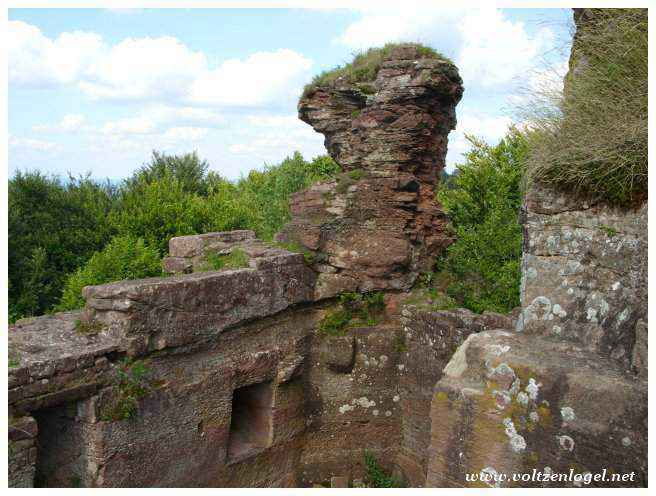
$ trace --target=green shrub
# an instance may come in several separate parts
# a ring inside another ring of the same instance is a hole
[[[497,146],[490,146],[472,137],[468,137],[472,147],[465,157],[465,162],[459,165],[448,188],[440,188],[438,198],[449,214],[456,233],[457,241],[448,248],[444,257],[438,261],[438,269],[444,272],[441,277],[449,282],[445,286],[447,296],[455,299],[458,304],[477,312],[490,311],[507,312],[519,304],[519,291],[522,232],[518,216],[522,200],[521,183],[528,147],[526,137],[513,127]]]
[[[92,255],[103,250],[114,237],[142,239],[143,246],[163,256],[168,250],[168,240],[175,236],[240,229],[253,229],[260,238],[270,240],[290,217],[289,198],[291,194],[338,173],[341,169],[329,156],[322,156],[306,162],[298,152],[275,166],[266,166],[263,171],[255,171],[236,182],[225,181],[194,153],[181,155],[169,155],[153,152],[152,159],[118,186],[97,182],[87,177],[62,182],[59,178],[47,176],[38,172],[18,173],[9,181],[9,318],[11,323],[22,317],[42,314],[49,311],[75,308],[83,304],[79,291],[85,284],[98,284],[124,278],[135,278],[160,274],[153,263],[148,270],[132,269],[104,260],[102,270],[85,267]]]
[[[573,52],[573,66],[577,69],[566,79],[565,92],[541,91],[531,103],[526,117],[534,131],[531,136],[530,179],[536,181],[614,204],[629,205],[643,201],[647,195],[648,141],[647,102],[648,78],[648,63],[647,9],[590,9],[590,20],[582,23],[575,36]]]
[[[157,250],[146,244],[143,239],[126,236],[120,236],[114,238],[102,251],[95,253],[87,263],[68,277],[60,302],[55,309],[59,311],[70,310],[82,307],[84,303],[81,293],[82,288],[89,285],[96,285],[126,279],[136,279],[161,275],[161,259]]]
[[[9,315],[12,321],[27,316],[42,314],[50,309],[59,299],[67,275],[88,260],[91,255],[107,243],[113,234],[106,218],[114,204],[116,192],[113,186],[92,181],[89,177],[69,178],[63,182],[59,177],[46,175],[39,172],[17,172],[8,182],[8,235]]]

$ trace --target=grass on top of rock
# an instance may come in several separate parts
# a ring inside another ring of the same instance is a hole
[[[339,295],[337,307],[327,312],[319,325],[319,332],[326,334],[336,336],[342,335],[350,328],[361,326],[374,326],[378,324],[383,315],[385,306],[384,299],[384,294],[381,292],[360,293],[352,292],[346,292]]]
[[[591,9],[591,19],[581,24],[577,31],[572,54],[574,71],[566,79],[564,92],[550,86],[531,93],[532,97],[523,111],[531,129],[531,151],[529,163],[529,179],[596,200],[616,205],[629,206],[639,204],[646,199],[648,171],[648,63],[647,9]]]
[[[277,247],[291,252],[303,254],[304,260],[307,265],[311,265],[317,261],[317,254],[308,249],[304,247],[299,243],[294,241],[284,242],[279,241],[271,243],[271,246]]]
[[[75,329],[77,333],[90,336],[98,334],[105,327],[103,323],[95,320],[90,321],[84,321],[80,319],[76,319],[74,323]]]
[[[215,252],[211,252],[206,255],[206,261],[197,271],[216,271],[230,269],[236,269],[248,267],[249,257],[247,253],[242,249],[237,247],[232,249],[230,253],[226,254],[220,254]]]
[[[325,86],[331,86],[339,79],[351,84],[372,82],[376,77],[379,70],[384,60],[389,57],[392,50],[399,47],[408,46],[415,47],[418,51],[421,58],[427,58],[440,59],[450,63],[452,61],[432,48],[416,43],[388,43],[382,47],[372,48],[356,54],[351,62],[323,72],[314,77],[311,83],[307,85],[304,90],[304,96],[308,95],[314,88]],[[363,84],[359,86],[363,93],[373,93],[371,85]]]

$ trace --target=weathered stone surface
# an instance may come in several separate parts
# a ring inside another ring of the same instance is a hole
[[[299,102],[299,117],[325,136],[328,152],[346,170],[338,179],[318,184],[293,196],[291,206],[293,220],[279,234],[279,240],[297,243],[315,254],[315,266],[326,272],[325,267],[333,267],[330,273],[321,273],[315,299],[331,297],[345,290],[409,289],[419,272],[427,268],[437,254],[452,241],[446,230],[447,219],[434,199],[434,186],[444,165],[447,135],[455,126],[455,106],[462,96],[462,83],[455,66],[443,60],[423,58],[416,47],[406,46],[391,51],[371,84],[348,84],[340,79],[329,85],[316,87],[306,93]],[[371,93],[362,90],[365,86],[372,88]]]
[[[40,458],[38,470],[41,478],[48,486],[70,486],[75,479],[84,487],[270,487],[296,485],[295,471],[301,448],[299,441],[306,427],[303,412],[305,396],[302,381],[298,377],[280,381],[281,371],[289,364],[303,359],[307,352],[307,335],[316,325],[318,313],[305,310],[285,311],[272,318],[265,318],[217,336],[213,342],[154,354],[146,361],[147,393],[140,398],[135,414],[126,420],[107,419],[104,412],[109,399],[121,392],[112,382],[96,396],[80,403],[72,410],[65,405],[55,410],[41,411],[39,420],[49,427],[47,436],[41,439],[44,456]],[[266,444],[249,453],[245,459],[229,459],[228,452],[231,435],[231,420],[234,389],[254,384],[270,384],[273,392],[270,406],[271,432]]]
[[[34,487],[35,466],[37,453],[36,440],[37,440],[38,428],[36,421],[31,416],[23,416],[19,417],[9,417],[9,423],[8,436],[9,440],[8,447],[8,477],[9,487],[14,487],[27,488]]]
[[[121,346],[133,355],[209,339],[225,329],[250,319],[271,315],[312,298],[315,275],[304,263],[303,255],[277,249],[271,256],[253,257],[250,268],[223,271],[203,272],[165,278],[155,278],[86,287],[83,292],[87,302],[87,318],[103,323],[106,327],[105,333],[120,339]]]
[[[300,486],[311,486],[317,483],[329,484],[331,477],[340,476],[355,478],[362,478],[364,474],[364,449],[371,451],[385,468],[391,471],[400,440],[399,423],[401,412],[399,402],[398,380],[400,372],[398,367],[400,354],[396,344],[400,331],[398,324],[393,321],[382,325],[352,329],[342,339],[317,333],[313,336],[308,361],[312,365],[304,379],[306,386],[306,412],[308,427],[298,468]],[[351,365],[345,366],[350,357],[348,353],[353,353]],[[336,361],[341,367],[335,367]]]
[[[465,309],[443,310],[435,311],[413,304],[403,306],[401,322],[403,327],[402,338],[395,344],[402,353],[399,368],[400,403],[402,410],[401,425],[402,435],[401,446],[396,461],[404,477],[411,487],[421,487],[425,484],[431,428],[430,409],[434,385],[442,376],[442,372],[457,348],[470,334],[494,328],[511,328],[512,322],[508,316],[490,313],[479,315]]]
[[[52,315],[23,320],[9,327],[8,338],[10,354],[15,362],[9,369],[9,405],[14,411],[23,412],[45,407],[65,401],[90,396],[104,382],[108,368],[107,357],[115,354],[119,348],[119,342],[115,337],[104,334],[100,329],[89,331],[79,325],[84,316],[82,312],[66,312]]]
[[[431,408],[432,430],[427,486],[486,486],[478,482],[467,482],[464,474],[478,474],[483,470],[506,474],[531,472],[534,468],[540,472],[566,473],[600,473],[605,469],[610,473],[634,473],[633,482],[592,482],[597,486],[625,486],[634,487],[646,485],[647,411],[647,391],[645,382],[628,375],[616,362],[567,341],[503,331],[490,331],[471,335],[458,350],[444,371],[444,376],[436,385]],[[540,486],[544,483],[516,482],[508,480],[502,486]],[[576,484],[549,482],[554,486],[571,486]],[[513,381],[503,382],[497,379],[509,376]]]
[[[164,272],[172,274],[180,274],[198,271],[209,271],[214,270],[207,258],[209,254],[220,255],[228,255],[236,250],[242,251],[248,258],[248,267],[256,268],[265,261],[289,257],[290,252],[281,248],[273,246],[255,238],[255,232],[247,230],[239,231],[217,232],[171,238],[169,242],[169,256],[165,257],[162,262]],[[228,270],[228,267],[220,270]]]
[[[641,319],[646,321],[647,301],[647,204],[637,210],[624,210],[598,205],[581,204],[579,200],[570,195],[534,186],[527,195],[525,211],[521,296],[523,310],[517,327],[520,331],[554,336],[575,341],[590,349],[618,360],[626,366],[630,365],[632,352],[636,339],[636,324]]]

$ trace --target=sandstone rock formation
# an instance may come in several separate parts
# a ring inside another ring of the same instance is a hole
[[[295,195],[291,204],[293,219],[278,236],[281,241],[298,243],[303,249],[313,253],[315,260],[313,268],[319,273],[315,298],[331,297],[343,291],[391,289],[409,289],[419,271],[429,269],[436,255],[452,241],[446,229],[447,220],[435,199],[435,186],[439,172],[443,169],[448,132],[455,127],[455,107],[462,95],[462,82],[454,65],[436,54],[428,54],[418,46],[408,44],[373,53],[381,58],[380,67],[363,80],[353,81],[345,76],[310,85],[298,104],[299,117],[325,136],[326,149],[345,172],[336,180],[321,183]]]

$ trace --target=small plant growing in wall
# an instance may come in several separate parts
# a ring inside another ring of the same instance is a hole
[[[344,292],[338,298],[338,304],[336,308],[326,314],[320,323],[319,327],[319,331],[325,334],[337,336],[338,335],[343,335],[346,330],[351,327],[362,326],[373,326],[377,325],[385,309],[384,296],[383,292],[373,292],[364,294],[353,292]]]
[[[364,454],[365,464],[365,481],[368,487],[381,488],[393,488],[406,487],[402,480],[387,473],[383,470],[375,456],[370,452],[365,450]]]
[[[116,381],[113,387],[112,397],[109,403],[103,407],[100,417],[102,421],[118,421],[130,419],[135,415],[138,409],[138,400],[146,395],[150,388],[148,377],[150,371],[147,367],[145,361],[136,361],[132,362],[126,359],[119,366],[116,371]]]
[[[611,238],[617,235],[618,231],[614,228],[609,226],[603,225],[599,225],[598,228],[604,232],[607,236]]]

